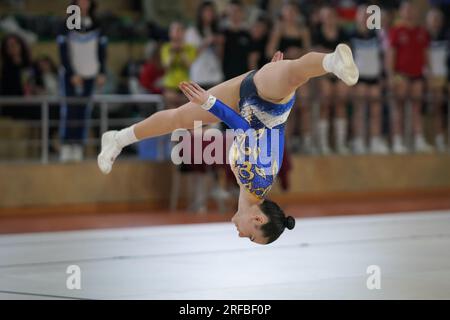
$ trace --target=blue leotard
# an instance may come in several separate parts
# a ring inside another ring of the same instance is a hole
[[[252,71],[241,83],[240,92],[239,113],[214,97],[210,97],[203,107],[220,119],[235,131],[235,137],[229,152],[229,160],[232,168],[241,185],[245,187],[247,191],[259,198],[264,198],[271,188],[280,169],[283,160],[285,124],[295,101],[295,94],[286,104],[276,104],[262,99],[258,94],[253,78],[256,71]]]

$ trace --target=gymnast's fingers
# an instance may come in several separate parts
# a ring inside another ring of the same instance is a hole
[[[190,93],[193,97],[198,98],[201,96],[201,92],[194,86],[192,82],[190,83],[186,83],[185,86],[187,90],[189,90]]]
[[[195,82],[191,82],[191,85],[195,88],[196,88],[199,93],[202,93],[206,91],[200,86],[196,83]]]
[[[194,96],[190,89],[183,83],[179,86],[180,89],[183,93],[189,100],[193,100],[194,98]]]

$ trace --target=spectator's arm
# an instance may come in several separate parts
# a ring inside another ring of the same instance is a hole
[[[221,61],[223,61],[224,57],[225,39],[225,37],[223,33],[222,33],[218,35],[217,36],[216,44],[217,46],[216,50],[217,54]]]
[[[108,40],[106,36],[101,36],[99,40],[98,55],[99,60],[100,64],[100,74],[106,74],[106,68],[107,52]]]
[[[269,39],[266,49],[266,57],[268,58],[273,56],[277,50],[278,48],[281,36],[281,29],[279,25],[277,25],[271,33]]]
[[[64,35],[59,35],[57,38],[57,42],[59,50],[60,57],[61,63],[65,70],[67,74],[73,74],[73,69],[72,69],[69,57],[67,41],[67,37]]]
[[[256,51],[251,51],[249,55],[248,62],[249,70],[254,70],[258,69],[258,62],[260,58],[261,55],[260,52]]]
[[[389,33],[389,39],[387,48],[385,56],[385,70],[388,81],[391,80],[394,74],[395,63],[396,51],[397,35],[395,31],[391,30]]]

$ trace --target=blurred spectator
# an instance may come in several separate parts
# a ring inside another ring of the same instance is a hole
[[[173,22],[170,27],[169,33],[170,41],[162,46],[161,51],[161,58],[162,64],[165,70],[164,83],[164,95],[166,103],[169,108],[177,107],[184,103],[185,99],[178,87],[180,82],[189,80],[189,70],[196,57],[196,49],[192,46],[185,43],[185,28],[181,22]]]
[[[435,146],[439,152],[445,152],[446,148],[445,140],[444,121],[443,111],[444,107],[444,95],[447,84],[448,73],[449,49],[450,45],[449,40],[449,35],[444,24],[444,17],[441,11],[437,8],[432,8],[427,14],[426,20],[427,28],[431,38],[429,54],[430,66],[428,77],[428,88],[432,99],[431,104],[434,116]]]
[[[48,56],[42,56],[36,60],[34,64],[33,81],[34,86],[33,93],[40,95],[50,95],[54,96],[58,95],[58,77],[57,68],[55,64],[52,59]]]
[[[223,40],[223,47],[222,51],[223,63],[223,71],[226,80],[236,77],[248,71],[248,58],[250,51],[250,35],[246,27],[244,20],[244,7],[240,0],[231,0],[228,5],[227,10],[227,18],[223,26],[222,34]]]
[[[141,69],[145,61],[140,59],[135,59],[133,55],[133,43],[129,42],[127,45],[127,59],[124,65],[121,69],[120,75],[121,79],[120,88],[120,92],[126,94],[138,94],[142,93],[141,86],[139,80]],[[157,52],[158,56],[161,53]]]
[[[330,110],[332,103],[334,106],[334,121],[333,121],[335,145],[336,151],[340,154],[344,154],[349,153],[346,144],[348,127],[346,106],[349,89],[344,83],[332,75],[328,75],[319,79],[319,87],[321,100],[320,117],[318,125],[318,146],[321,154],[328,154],[331,152],[328,139],[329,133],[329,124]],[[341,27],[339,27],[336,13],[333,7],[327,6],[323,6],[320,12],[320,26],[315,33],[313,37],[313,44],[316,49],[327,53],[333,51],[339,43],[344,43],[348,41],[347,35]]]
[[[146,51],[146,55],[147,59],[140,71],[139,78],[139,82],[142,87],[149,93],[156,94],[162,94],[163,91],[162,86],[162,81],[164,74],[164,69],[162,68],[160,56],[160,49],[157,43],[152,42],[147,45]]]
[[[19,36],[12,34],[4,36],[1,46],[1,67],[0,90],[1,95],[6,96],[22,96],[30,94],[31,63],[29,49],[23,40]],[[18,119],[34,118],[36,115],[32,108],[23,108],[15,106],[2,106],[2,115]]]
[[[365,137],[366,129],[366,115],[365,111],[368,103],[370,110],[370,152],[373,153],[385,154],[389,152],[386,143],[381,137],[382,129],[382,112],[381,89],[380,81],[383,64],[381,52],[382,52],[382,44],[376,32],[367,28],[366,23],[368,17],[366,5],[362,5],[357,8],[356,25],[354,30],[350,35],[350,42],[356,63],[359,69],[360,77],[354,92],[354,100],[352,120],[353,138],[352,144],[354,153],[359,154],[363,154],[367,152]]]
[[[418,13],[415,5],[408,1],[403,1],[399,10],[399,19],[398,24],[391,28],[389,35],[389,43],[390,47],[386,56],[386,71],[390,87],[394,95],[393,104],[391,108],[392,121],[393,149],[394,153],[403,153],[408,152],[403,140],[403,129],[404,109],[407,98],[410,98],[412,109],[412,121],[414,137],[413,147],[416,152],[430,152],[431,148],[426,141],[424,135],[422,114],[421,110],[423,102],[424,92],[424,72],[427,62],[427,52],[429,45],[429,35],[425,28],[418,24]]]
[[[270,57],[278,50],[284,53],[285,59],[297,59],[304,54],[310,49],[311,45],[310,33],[308,29],[302,22],[302,18],[297,4],[293,2],[289,1],[282,6],[280,19],[276,23],[274,28],[271,34],[269,43],[267,49],[266,56]],[[310,118],[311,118],[309,100],[310,88],[309,84],[305,84],[297,91],[298,98],[295,104],[301,104],[301,108],[294,108],[294,115],[301,115],[299,122],[297,116],[292,116],[288,123],[288,138],[293,138],[293,133],[296,125],[301,123],[301,139],[301,148],[304,153],[308,154],[312,153],[312,138]],[[294,150],[298,149],[297,139],[289,141],[294,145]]]
[[[2,69],[1,72],[1,94],[8,96],[22,96],[29,93],[28,90],[28,83],[23,80],[29,80],[31,63],[29,50],[24,41],[19,37],[13,34],[11,34],[4,37],[1,46]]]
[[[95,14],[96,4],[95,0],[75,0],[71,3],[78,5],[81,10],[81,30],[65,30],[65,34],[58,36],[58,43],[60,51],[60,55],[63,68],[61,74],[62,88],[62,95],[69,97],[90,97],[95,91],[95,86],[104,86],[106,66],[105,68],[107,40],[101,33]],[[60,161],[81,161],[83,158],[83,149],[87,135],[87,122],[90,117],[91,107],[86,105],[62,104],[61,109],[61,132],[62,144],[60,152]]]
[[[190,71],[190,78],[202,86],[207,89],[222,82],[224,77],[223,74],[221,62],[219,56],[219,46],[220,42],[219,31],[219,24],[216,9],[213,1],[203,1],[199,6],[197,10],[196,25],[187,30],[185,39],[187,43],[197,48],[198,52],[198,57],[192,65]]]
[[[251,45],[249,57],[249,69],[254,70],[259,69],[263,66],[270,61],[266,55],[266,49],[268,44],[269,38],[269,32],[271,25],[270,20],[264,15],[260,15],[251,27],[250,30],[251,41]]]

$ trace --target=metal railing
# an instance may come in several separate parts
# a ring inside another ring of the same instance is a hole
[[[164,106],[163,96],[159,95],[148,94],[128,95],[94,95],[91,97],[70,97],[48,96],[14,97],[0,97],[0,107],[4,106],[39,107],[41,111],[40,124],[40,128],[41,162],[45,164],[49,162],[49,139],[50,117],[49,110],[51,106],[58,108],[64,103],[76,106],[81,106],[92,105],[94,108],[99,105],[100,113],[99,123],[100,133],[106,132],[108,129],[112,120],[109,117],[109,107],[114,104],[135,104],[139,105],[146,104],[151,104],[155,105],[157,110],[162,110]],[[116,125],[130,125],[133,119],[122,118],[114,121]],[[27,121],[28,124],[34,121]]]
[[[112,126],[124,127],[136,122],[137,118],[110,118],[110,107],[113,105],[145,105],[150,104],[156,107],[156,111],[164,108],[164,101],[161,95],[142,94],[136,95],[117,95],[95,95],[89,98],[73,97],[43,96],[21,97],[0,97],[0,107],[5,106],[37,107],[40,108],[40,119],[36,120],[26,120],[27,124],[40,128],[40,139],[32,142],[30,139],[25,142],[30,143],[34,143],[40,146],[40,161],[45,164],[49,162],[49,152],[50,142],[49,137],[50,127],[58,127],[60,120],[50,120],[50,107],[59,108],[61,104],[65,103],[75,105],[91,105],[99,110],[98,119],[90,119],[90,128],[94,126],[99,128],[99,135],[89,141],[95,143],[98,147],[101,134],[106,131]],[[410,103],[407,103],[403,115],[404,138],[406,143],[411,147],[412,129],[412,115]],[[313,136],[317,136],[317,124],[319,120],[320,97],[309,97],[309,106],[311,109],[311,126]],[[445,122],[447,123],[447,149],[449,153],[448,144],[450,141],[450,100],[444,98],[447,106],[447,110]],[[430,110],[433,100],[433,96],[425,95],[423,102],[427,107],[428,115],[432,113]],[[382,98],[383,104],[389,107],[391,103],[392,96],[387,95]],[[165,145],[159,145],[159,151],[162,155]],[[81,121],[72,121],[72,124],[76,123],[81,125]],[[143,118],[150,115],[147,111],[142,117]],[[363,114],[367,114],[367,107]]]

